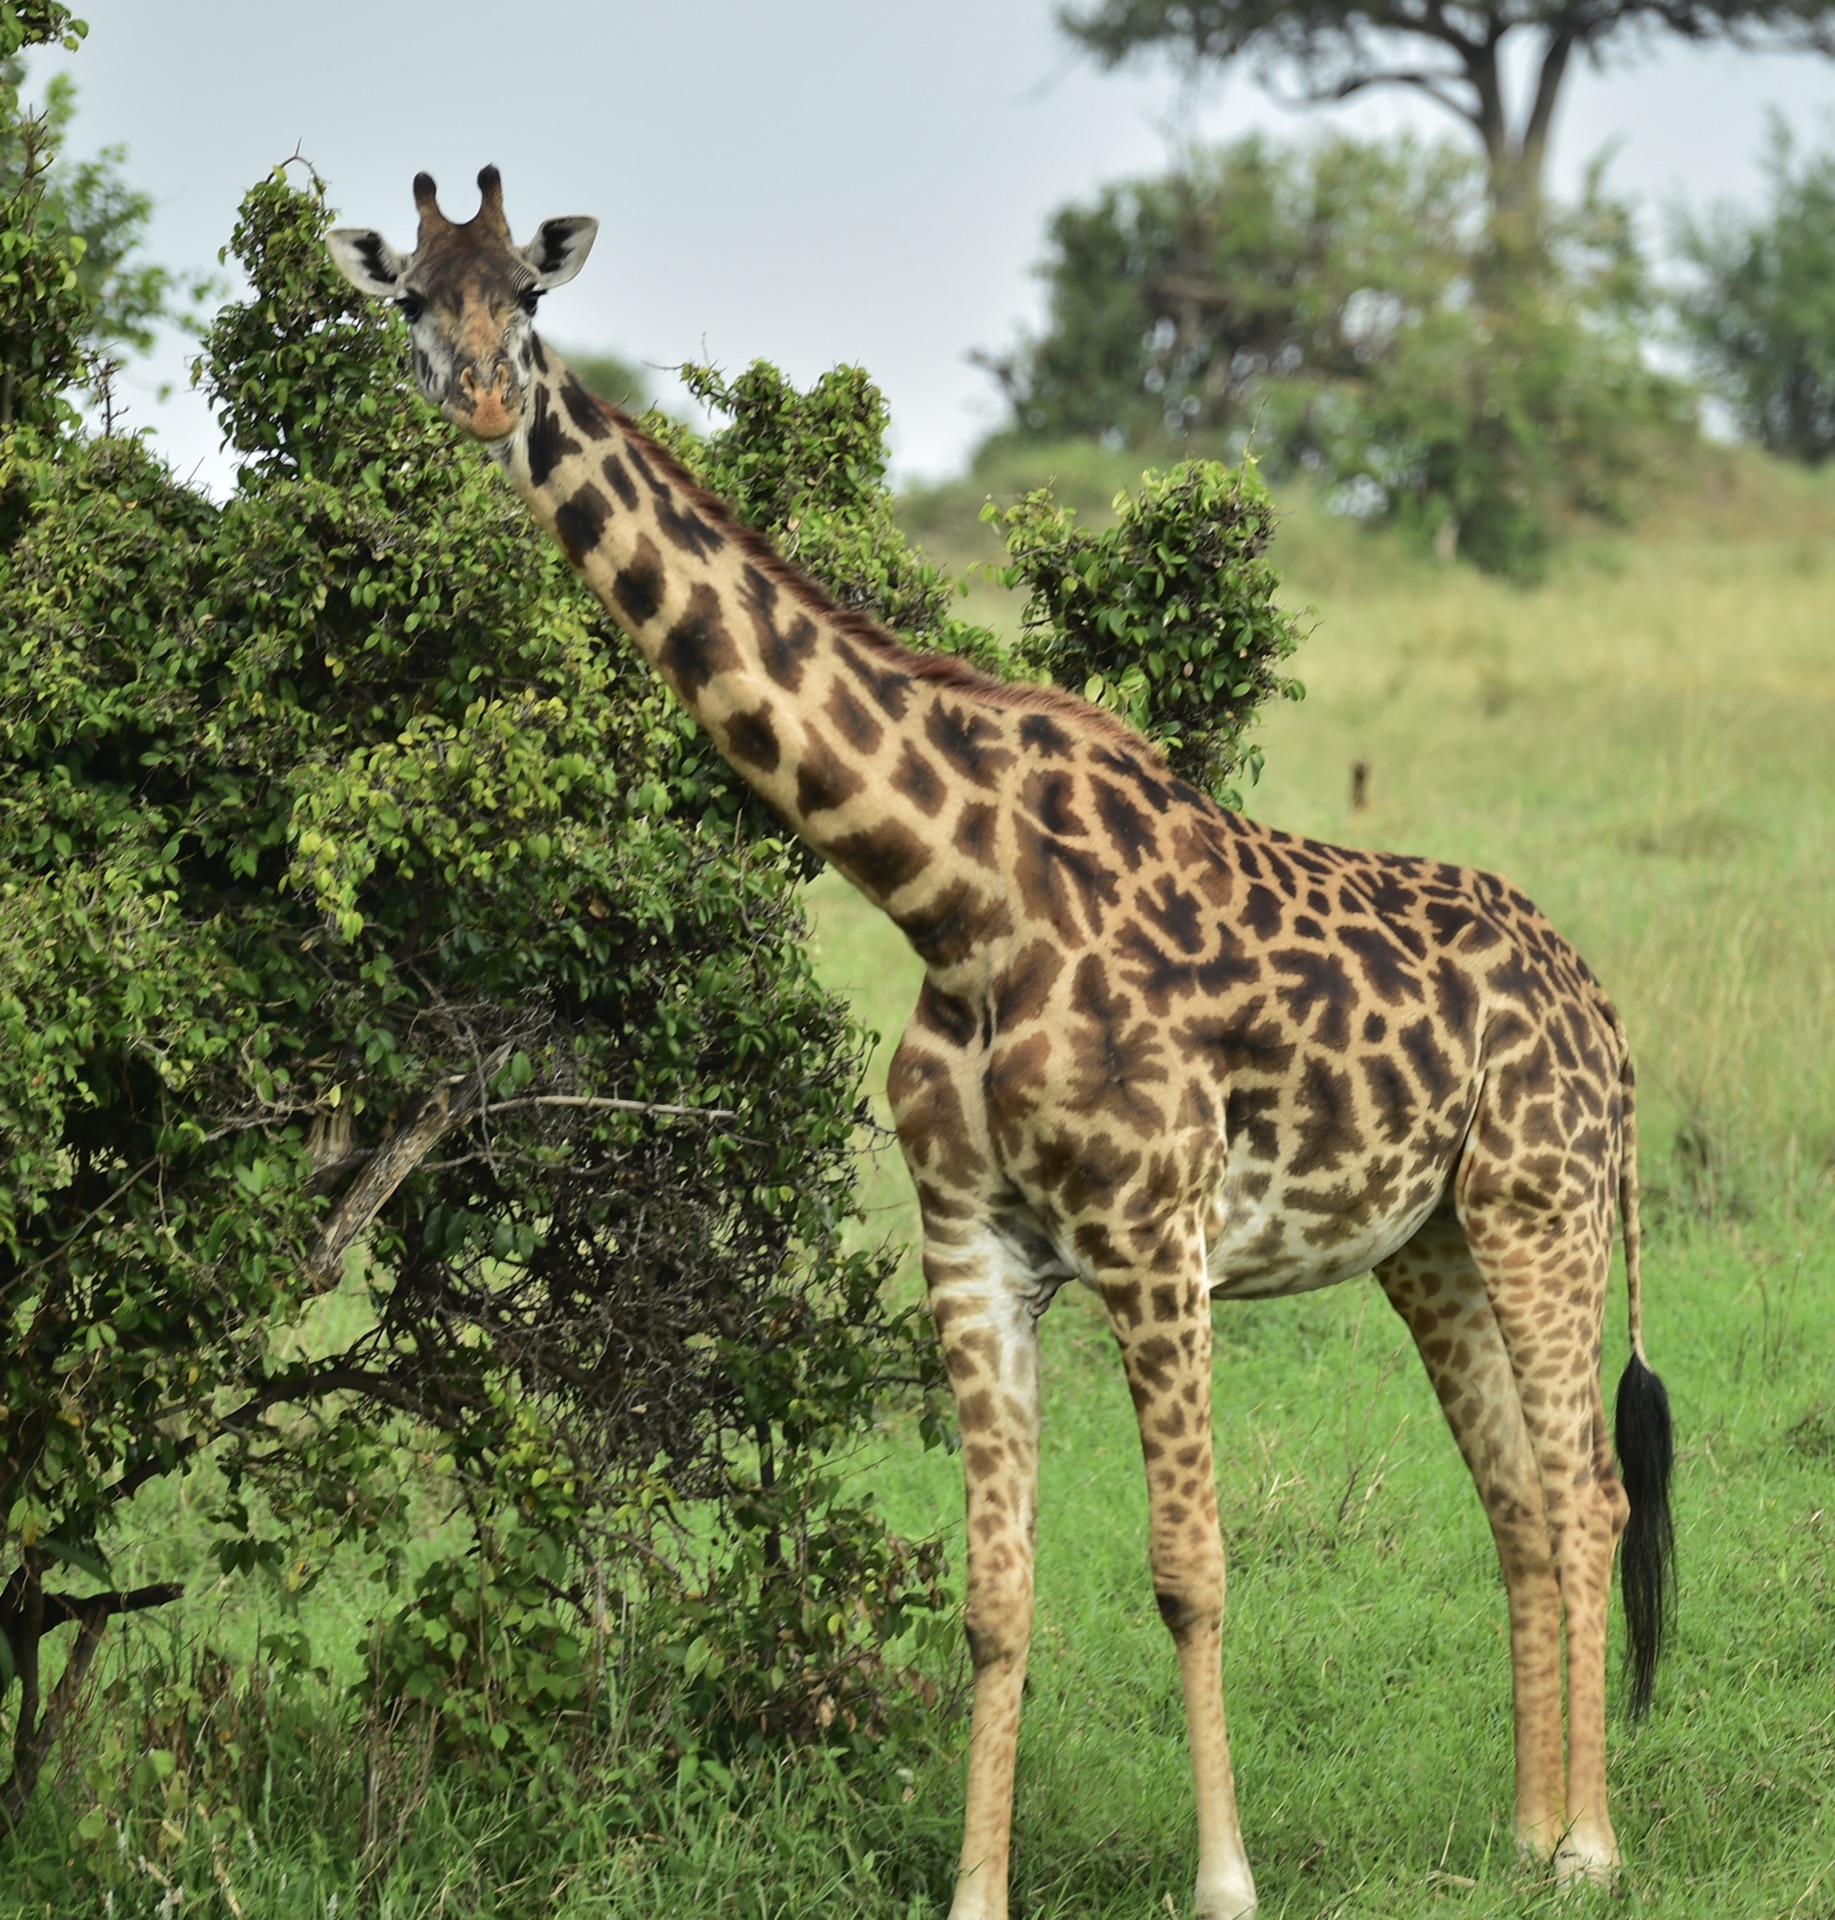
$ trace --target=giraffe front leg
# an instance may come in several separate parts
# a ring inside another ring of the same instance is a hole
[[[1195,1250],[1185,1279],[1170,1279],[1160,1272],[1132,1272],[1103,1277],[1102,1288],[1135,1405],[1148,1482],[1151,1567],[1157,1605],[1172,1635],[1180,1665],[1196,1803],[1199,1854],[1194,1907],[1199,1920],[1240,1920],[1256,1909],[1256,1893],[1241,1835],[1225,1719],[1221,1653],[1226,1574],[1216,1495],[1211,1436],[1211,1320],[1208,1288]]]
[[[951,1920],[1004,1920],[1008,1910],[1008,1862],[1017,1743],[1032,1620],[1040,1413],[1037,1314],[1041,1298],[1031,1272],[993,1235],[977,1235],[965,1244],[926,1233],[924,1265],[931,1304],[954,1393],[963,1444],[968,1564],[965,1624],[974,1674],[964,1833]]]

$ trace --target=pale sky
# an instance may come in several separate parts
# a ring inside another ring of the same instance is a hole
[[[1286,137],[1330,122],[1371,133],[1407,123],[1457,133],[1460,123],[1405,94],[1372,95],[1329,116],[1280,109],[1244,75],[1185,100],[1165,67],[1104,75],[1069,49],[1054,27],[1052,0],[935,0],[896,8],[866,0],[650,0],[550,0],[514,6],[480,0],[76,0],[92,32],[68,66],[79,86],[76,150],[125,143],[127,178],[155,198],[149,254],[183,273],[214,266],[245,188],[297,149],[317,166],[345,223],[380,227],[404,251],[413,243],[412,174],[432,171],[453,218],[470,217],[479,167],[497,163],[517,236],[552,214],[592,213],[603,227],[583,276],[544,304],[543,330],[559,342],[664,365],[705,356],[733,370],[764,356],[804,382],[839,360],[865,364],[892,402],[895,471],[906,478],[954,471],[1000,414],[992,382],[965,359],[971,347],[1002,348],[1042,313],[1035,266],[1050,211],[1111,179],[1162,170],[1173,133],[1223,140],[1260,126]],[[1573,74],[1555,139],[1555,188],[1570,191],[1593,154],[1615,142],[1611,185],[1651,206],[1757,196],[1766,111],[1778,110],[1806,144],[1835,143],[1835,61],[1691,50],[1655,39],[1646,54]],[[207,408],[186,386],[190,348],[177,341],[123,378],[133,423],[155,425],[169,459],[220,489],[228,479]],[[66,60],[39,56],[35,77]]]

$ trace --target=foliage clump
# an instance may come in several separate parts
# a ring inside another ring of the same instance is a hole
[[[204,382],[243,464],[236,496],[220,507],[176,482],[136,440],[63,438],[0,562],[0,937],[9,959],[0,1112],[10,1169],[0,1227],[0,1292],[8,1318],[0,1498],[10,1565],[0,1626],[24,1676],[43,1635],[129,1604],[107,1575],[108,1542],[135,1491],[210,1454],[223,1568],[320,1567],[334,1540],[356,1543],[401,1593],[371,1669],[380,1698],[414,1683],[462,1729],[535,1729],[579,1672],[598,1612],[640,1604],[665,1560],[683,1574],[724,1528],[778,1539],[708,1632],[736,1672],[760,1633],[789,1667],[808,1722],[882,1719],[898,1690],[844,1683],[893,1621],[942,1605],[935,1568],[814,1479],[819,1461],[869,1425],[890,1382],[935,1387],[932,1351],[881,1301],[882,1262],[845,1244],[862,1040],[808,970],[792,849],[767,834],[738,840],[683,767],[689,736],[498,480],[411,397],[397,320],[360,304],[323,253],[323,192],[276,174],[248,196],[234,243],[253,285],[205,340]],[[793,1539],[827,1505],[875,1607],[803,1646]],[[396,1448],[406,1425],[430,1438],[423,1496],[465,1515],[451,1552],[411,1574]],[[484,1585],[508,1595],[520,1653],[481,1694],[459,1619]],[[15,1807],[57,1730],[36,1702],[17,1719]],[[100,1583],[95,1601],[56,1598],[59,1561]]]
[[[1578,208],[1546,210],[1535,247],[1507,243],[1489,221],[1477,163],[1448,146],[1332,139],[1285,150],[1256,137],[1192,156],[1169,175],[1113,185],[1053,216],[1043,273],[1050,295],[1043,333],[989,362],[1007,393],[1015,437],[1090,435],[1145,449],[1251,441],[1274,474],[1311,476],[1348,513],[1388,518],[1496,573],[1532,575],[1567,518],[1623,514],[1634,482],[1689,425],[1683,390],[1645,367],[1640,344],[1655,308],[1627,210],[1608,199],[1595,176]]]
[[[1276,522],[1273,503],[1251,462],[1234,469],[1199,460],[1144,477],[1139,493],[1115,498],[1115,526],[1103,531],[1078,530],[1048,492],[1034,492],[1004,513],[988,510],[1005,529],[1009,562],[1000,576],[1009,587],[1029,587],[1024,654],[1046,676],[1119,713],[1155,742],[1177,774],[1232,807],[1243,805],[1238,780],[1259,778],[1262,750],[1247,737],[1259,710],[1271,698],[1299,699],[1302,687],[1280,670],[1300,641],[1298,622],[1274,603],[1279,580],[1265,554]]]
[[[56,129],[47,114],[26,112],[20,100],[24,49],[40,45],[77,46],[84,29],[57,0],[31,0],[0,8],[0,543],[9,538],[17,523],[23,470],[44,455],[51,440],[74,419],[67,391],[84,373],[92,299],[82,281],[84,241],[57,220],[50,169],[56,157]]]

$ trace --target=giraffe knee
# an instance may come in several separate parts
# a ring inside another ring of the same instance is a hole
[[[1182,1641],[1195,1629],[1221,1623],[1221,1602],[1213,1606],[1185,1595],[1161,1590],[1155,1596],[1160,1616],[1176,1641]]]

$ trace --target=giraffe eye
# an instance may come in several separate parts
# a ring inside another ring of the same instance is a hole
[[[411,326],[417,322],[424,312],[424,301],[414,294],[405,294],[396,303],[406,323]]]
[[[524,291],[520,296],[519,303],[524,313],[532,316],[536,312],[542,289],[533,287]]]

